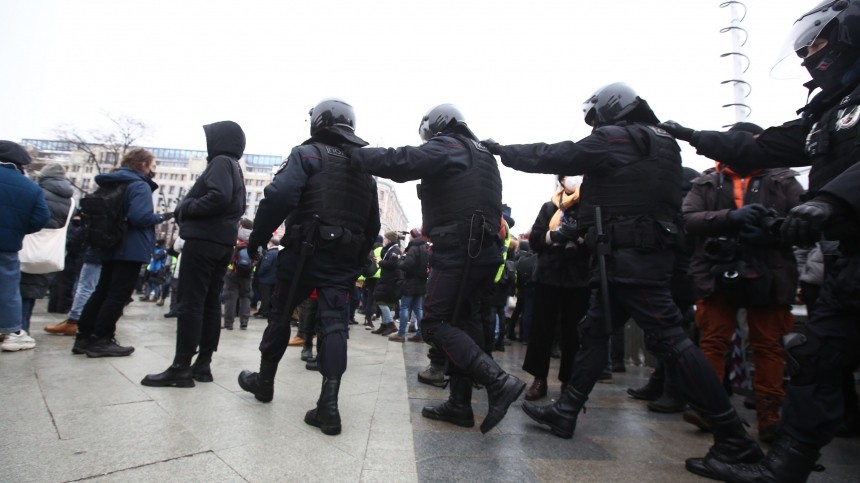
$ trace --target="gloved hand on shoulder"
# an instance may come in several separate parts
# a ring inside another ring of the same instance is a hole
[[[693,135],[695,131],[693,129],[687,128],[672,120],[670,120],[657,124],[657,127],[661,128],[677,139],[688,142],[692,141]]]
[[[485,146],[490,153],[494,155],[501,155],[501,150],[502,146],[491,138],[480,141],[480,143]]]

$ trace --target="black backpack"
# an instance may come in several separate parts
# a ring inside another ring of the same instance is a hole
[[[115,183],[99,187],[95,192],[86,195],[80,200],[81,220],[86,243],[97,248],[111,248],[119,243],[123,238],[127,230],[127,214],[125,209],[124,196],[127,187],[127,183]]]

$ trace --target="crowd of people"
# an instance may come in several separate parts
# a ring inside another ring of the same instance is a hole
[[[473,428],[472,391],[485,389],[489,408],[479,427],[483,434],[495,427],[524,392],[523,411],[557,437],[571,438],[594,385],[624,368],[618,338],[628,320],[643,329],[646,348],[660,360],[646,386],[627,391],[657,412],[684,411],[684,419],[713,434],[714,444],[705,456],[686,460],[689,472],[724,481],[805,481],[833,436],[860,433],[860,411],[852,374],[860,361],[860,246],[860,201],[857,194],[860,103],[860,0],[825,1],[799,18],[789,41],[812,77],[809,100],[797,120],[766,129],[744,121],[723,132],[694,130],[674,121],[660,121],[653,108],[632,87],[620,82],[600,87],[583,104],[584,121],[593,131],[581,141],[508,145],[477,137],[453,104],[433,106],[419,121],[420,147],[372,148],[356,134],[354,109],[341,99],[325,99],[310,111],[310,138],[292,149],[270,183],[253,219],[244,218],[246,197],[240,160],[246,137],[238,123],[224,121],[204,126],[209,162],[173,214],[153,211],[155,157],[143,148],[126,151],[118,170],[96,176],[99,194],[121,198],[123,229],[115,243],[96,245],[92,213],[83,206],[83,246],[65,321],[44,330],[74,336],[71,353],[97,357],[129,356],[135,349],[116,342],[116,326],[136,287],[142,286],[140,301],[171,302],[166,317],[177,317],[175,358],[165,371],[147,375],[140,384],[157,387],[190,387],[215,380],[210,365],[223,329],[248,328],[252,305],[267,324],[261,340],[259,369],[239,372],[238,385],[263,404],[273,400],[276,372],[289,345],[302,346],[301,359],[322,376],[319,399],[303,420],[330,436],[342,432],[338,393],[347,368],[348,333],[362,312],[365,327],[395,343],[427,343],[430,365],[415,376],[422,382],[448,388],[448,400],[422,409],[422,417]],[[8,211],[0,225],[0,296],[4,352],[34,348],[28,324],[35,299],[44,297],[54,275],[18,261],[28,251],[24,235],[61,230],[66,241],[75,239],[72,192],[60,165],[48,165],[29,180],[23,174],[31,158],[18,144],[0,140],[0,202]],[[496,159],[510,169],[556,176],[556,190],[547,196],[526,235],[515,237],[510,209],[502,204],[502,181]],[[725,387],[727,353],[740,316],[744,313],[755,370],[752,382],[758,441],[748,433]],[[418,180],[423,224],[407,232],[391,231],[381,234],[375,176],[399,182]],[[505,371],[493,357],[494,350],[504,350],[505,337],[529,342],[521,368],[533,377],[530,385]],[[702,174],[683,169],[679,141],[687,142],[717,163]],[[178,240],[155,240],[154,226],[175,216],[179,226]],[[546,405],[552,356],[559,356],[560,395]],[[795,327],[790,307],[801,297],[810,316],[802,328]],[[808,190],[804,190],[791,166],[811,166]],[[510,295],[516,295],[516,306],[507,311]]]

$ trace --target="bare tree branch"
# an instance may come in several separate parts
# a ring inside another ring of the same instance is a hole
[[[84,134],[75,127],[67,124],[61,124],[55,130],[55,134],[60,141],[71,143],[76,150],[86,153],[87,157],[87,163],[94,165],[100,174],[103,170],[103,164],[110,164],[112,168],[118,167],[124,154],[140,140],[147,136],[149,128],[144,122],[127,115],[115,115],[106,112],[102,114],[113,124],[109,130],[91,130]]]

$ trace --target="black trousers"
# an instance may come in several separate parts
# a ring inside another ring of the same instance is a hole
[[[677,354],[663,359],[666,366],[667,376],[679,381],[682,396],[695,409],[706,415],[721,414],[733,408],[727,395],[713,368],[698,348],[692,344],[682,327],[683,316],[673,300],[668,286],[651,286],[611,283],[609,287],[613,329],[621,326],[631,317],[645,331],[646,347],[653,352],[670,353],[677,350]],[[594,288],[591,293],[590,307],[581,331],[581,348],[576,358],[570,382],[575,389],[586,395],[590,393],[601,373],[606,367],[609,356],[609,342],[610,334],[606,333],[604,309],[599,289]]]
[[[299,283],[292,301],[287,299],[292,282],[291,278],[278,281],[273,292],[267,327],[264,332],[259,348],[262,360],[279,362],[286,351],[291,334],[290,315],[299,303],[307,299],[316,287],[317,292],[317,357],[320,373],[325,377],[338,379],[345,373],[347,366],[347,349],[349,308],[351,287],[345,286],[329,286],[317,287]]]
[[[99,281],[94,291],[87,302],[78,321],[78,333],[84,336],[113,337],[116,329],[116,325],[123,312],[124,307],[129,301],[134,291],[142,263],[127,261],[107,261],[102,264]]]
[[[811,445],[824,446],[832,440],[843,418],[844,409],[843,380],[845,371],[853,371],[860,360],[860,254],[848,256],[827,251],[825,255],[825,279],[811,315],[804,330],[810,338],[819,341],[820,347],[813,354],[802,360],[801,374],[793,375],[787,389],[782,421],[785,431],[794,438]]]
[[[536,378],[547,379],[550,366],[551,353],[557,325],[561,327],[561,338],[559,342],[561,357],[558,377],[560,381],[567,382],[570,378],[576,354],[579,348],[579,324],[587,312],[590,296],[590,289],[586,287],[572,288],[538,284],[535,287],[535,302],[530,339],[522,368]]]
[[[202,240],[191,239],[185,241],[182,254],[182,265],[180,271],[178,290],[178,307],[176,353],[178,357],[189,358],[193,356],[199,347],[200,352],[213,352],[217,350],[221,331],[221,312],[220,297],[226,271],[234,248]]]
[[[484,339],[482,322],[480,316],[481,298],[485,290],[492,286],[499,265],[473,266],[467,270],[463,267],[442,269],[432,268],[428,278],[423,317],[421,324],[423,337],[449,361],[448,373],[466,375],[470,366],[484,353],[483,349]],[[459,310],[456,304],[460,301]]]

